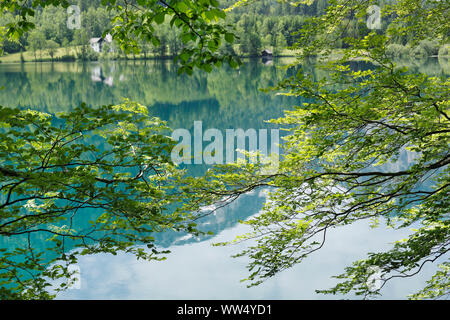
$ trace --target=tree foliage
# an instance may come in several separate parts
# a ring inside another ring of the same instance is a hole
[[[220,66],[223,62],[227,62],[233,67],[237,67],[240,62],[236,57],[228,54],[219,54],[218,49],[222,42],[233,42],[232,29],[223,23],[226,16],[225,12],[220,8],[218,0],[202,0],[198,1],[186,0],[169,1],[147,0],[130,1],[114,0],[102,0],[100,4],[107,9],[111,15],[111,27],[103,32],[103,37],[109,32],[125,53],[139,53],[139,40],[144,40],[156,46],[160,45],[162,38],[155,33],[155,27],[169,21],[171,27],[181,30],[180,37],[184,45],[176,59],[181,63],[180,73],[184,72],[191,74],[194,68],[199,68],[205,71],[210,72],[214,66]],[[35,27],[35,23],[29,20],[35,15],[36,10],[51,6],[61,6],[65,8],[69,7],[69,2],[65,0],[43,1],[44,0],[32,1],[31,6],[12,0],[5,0],[0,3],[0,12],[14,12],[16,17],[4,25],[7,39],[16,40]]]
[[[129,101],[116,106],[105,106],[93,109],[83,105],[70,112],[61,113],[55,116],[35,111],[0,108],[0,156],[2,160],[0,168],[0,235],[7,240],[6,245],[2,240],[0,263],[0,282],[2,298],[50,298],[47,288],[56,279],[70,277],[68,266],[78,261],[76,256],[103,252],[115,254],[119,251],[130,252],[143,259],[162,259],[153,244],[155,233],[170,230],[195,232],[188,216],[174,210],[184,199],[177,188],[182,172],[175,168],[170,159],[170,153],[174,144],[163,122],[148,115],[147,108]],[[146,245],[152,251],[144,251],[142,245]],[[59,289],[68,287],[65,281]]]
[[[272,190],[262,212],[244,223],[250,226],[253,231],[227,244],[251,240],[251,245],[240,254],[250,257],[248,281],[255,285],[300,262],[325,245],[327,232],[331,229],[361,220],[370,220],[376,225],[381,218],[392,228],[417,227],[408,239],[398,241],[388,252],[370,253],[367,258],[356,262],[337,277],[343,281],[333,288],[317,292],[332,294],[354,293],[366,297],[376,296],[390,279],[401,277],[410,277],[421,271],[424,264],[448,259],[450,236],[449,214],[450,148],[449,79],[444,77],[434,77],[397,67],[386,51],[396,36],[407,34],[412,43],[427,39],[443,44],[448,43],[448,3],[437,1],[399,0],[382,8],[382,18],[387,15],[395,17],[386,32],[374,31],[363,37],[341,37],[346,27],[346,19],[366,20],[368,6],[376,3],[371,1],[347,1],[333,0],[322,16],[311,18],[299,32],[302,36],[295,46],[302,51],[300,58],[315,56],[317,67],[327,71],[321,79],[313,79],[311,74],[302,69],[294,76],[267,90],[275,90],[287,96],[308,98],[307,101],[286,112],[283,118],[272,120],[290,133],[284,139],[278,172],[270,175],[262,174],[261,164],[235,164],[217,168],[201,179],[215,191],[216,199],[234,199],[255,188],[268,187]],[[445,264],[425,289],[415,297],[428,298],[448,294],[448,272]],[[367,282],[374,267],[382,272],[382,286],[375,289]],[[336,40],[343,41],[346,48],[341,55],[331,59],[330,54]],[[372,66],[367,70],[352,69],[348,63],[353,60],[363,60]],[[406,156],[409,160],[407,166],[399,167],[398,158]]]
[[[42,113],[1,108],[0,173],[2,198],[0,234],[10,238],[26,236],[15,243],[15,251],[2,248],[1,277],[5,284],[2,295],[22,298],[47,297],[45,276],[54,279],[69,272],[61,263],[47,269],[49,263],[61,260],[71,263],[76,261],[76,254],[125,251],[147,259],[156,258],[134,244],[141,243],[152,245],[151,232],[169,229],[196,232],[191,220],[195,217],[182,212],[197,212],[200,205],[220,202],[224,205],[253,189],[267,187],[272,189],[262,213],[245,222],[254,232],[236,238],[237,242],[251,239],[255,242],[241,253],[250,257],[248,281],[255,285],[300,262],[325,244],[327,231],[356,221],[385,219],[392,228],[419,226],[407,239],[400,240],[387,252],[370,253],[367,258],[356,262],[337,277],[342,280],[336,287],[319,292],[335,294],[352,292],[366,297],[379,295],[384,284],[397,277],[409,277],[421,271],[424,264],[448,259],[450,235],[449,214],[449,79],[442,77],[435,77],[398,67],[389,53],[389,46],[404,38],[411,44],[419,45],[425,39],[444,45],[448,42],[448,3],[444,1],[401,0],[386,3],[382,9],[382,19],[389,17],[390,24],[379,31],[359,32],[359,26],[366,22],[368,9],[375,1],[331,0],[328,6],[321,4],[320,15],[308,18],[297,33],[292,48],[300,50],[300,60],[315,57],[317,66],[325,71],[323,78],[315,79],[303,69],[271,89],[287,96],[309,99],[273,121],[288,130],[283,146],[283,155],[276,173],[266,174],[264,162],[224,165],[211,170],[202,178],[184,177],[170,162],[171,141],[163,133],[166,128],[159,120],[149,118],[142,107],[133,103],[91,109],[84,106],[54,118]],[[226,14],[215,0],[153,1],[120,2],[114,0],[101,3],[115,14],[110,31],[126,52],[137,51],[139,39],[159,45],[161,40],[155,33],[154,25],[169,24],[178,28],[184,45],[178,56],[183,71],[191,75],[195,66],[208,72],[226,60],[235,68],[239,63],[230,55],[221,56],[218,49],[223,41],[231,44],[235,37],[221,22]],[[69,5],[64,1],[33,1],[31,8],[12,0],[0,2],[0,9],[16,12],[19,18],[5,25],[6,36],[16,40],[34,27],[29,18],[38,6]],[[412,298],[438,298],[448,294],[448,263],[444,263],[424,289]],[[82,208],[94,209],[92,224],[76,227],[72,220]],[[367,283],[373,266],[382,271],[383,286],[374,289]],[[42,235],[54,245],[49,252],[36,252],[35,237]],[[354,60],[363,60],[372,66],[367,70],[352,69],[348,63]],[[405,154],[410,158],[408,166],[400,168],[396,161]],[[338,44],[345,49],[339,57],[329,55]],[[249,35],[247,45],[257,49],[261,45]],[[292,4],[310,6],[313,2],[304,0]],[[77,251],[66,254],[69,241]]]

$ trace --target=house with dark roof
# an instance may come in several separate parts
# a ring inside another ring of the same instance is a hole
[[[273,55],[272,51],[271,51],[267,49],[266,49],[262,51],[261,54],[262,57],[272,57]]]
[[[102,37],[92,38],[89,40],[89,44],[92,49],[96,52],[99,53],[103,51],[103,47],[105,43],[110,44],[112,43],[112,36],[109,34],[107,34],[104,38]]]

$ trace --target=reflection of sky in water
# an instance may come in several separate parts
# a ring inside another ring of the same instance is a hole
[[[234,259],[229,256],[238,252],[241,247],[236,246],[224,247],[211,247],[212,243],[229,240],[246,231],[245,226],[239,225],[225,230],[212,239],[201,242],[170,246],[171,253],[166,261],[158,262],[137,261],[133,255],[119,254],[115,256],[105,254],[93,256],[80,257],[79,265],[81,270],[81,289],[72,289],[60,294],[58,299],[329,299],[343,297],[317,295],[314,290],[330,288],[336,281],[330,277],[341,273],[351,262],[365,257],[368,252],[375,252],[388,249],[391,243],[407,236],[408,230],[399,231],[380,227],[372,229],[367,222],[361,221],[352,225],[329,231],[325,247],[302,263],[281,273],[257,287],[249,288],[239,281],[247,275],[245,258]],[[427,264],[420,274],[412,278],[392,280],[383,290],[383,299],[404,299],[407,295],[418,291],[434,273],[435,267]]]
[[[259,210],[264,198],[254,195],[231,204],[228,208],[203,222],[203,226],[218,233],[216,237],[200,242],[179,235],[163,234],[155,237],[164,248],[169,247],[172,252],[166,261],[160,262],[137,261],[133,255],[119,254],[115,256],[105,254],[80,257],[81,289],[72,289],[60,294],[59,299],[317,299],[334,297],[315,294],[314,290],[331,288],[336,281],[329,277],[342,273],[344,268],[356,260],[364,258],[368,252],[377,252],[389,249],[393,241],[407,237],[408,231],[388,230],[382,227],[371,229],[366,221],[329,231],[325,246],[302,263],[253,288],[246,288],[246,284],[238,281],[248,275],[245,258],[233,259],[231,255],[240,251],[241,247],[211,247],[212,243],[231,240],[246,231],[243,226],[235,224],[237,220],[246,218]],[[38,108],[50,112],[67,110],[83,101],[93,105],[116,102],[125,96],[152,107],[156,114],[165,120],[174,128],[190,129],[195,121],[202,120],[205,128],[256,128],[266,128],[265,120],[278,117],[286,106],[293,105],[292,101],[270,95],[262,95],[258,88],[270,86],[275,80],[280,78],[280,69],[264,66],[256,60],[241,69],[239,74],[233,71],[198,75],[187,80],[178,77],[170,64],[116,64],[102,69],[99,64],[33,64],[1,66],[0,86],[4,85],[6,89],[0,91],[0,98],[6,106],[24,106]],[[384,298],[401,299],[423,287],[426,280],[434,274],[435,266],[427,265],[420,274],[414,278],[393,280],[383,290]],[[383,166],[378,170],[404,170],[414,159],[413,154],[403,151],[397,163]],[[422,187],[427,187],[430,182],[426,181]]]
[[[246,226],[235,224],[240,219],[245,219],[261,209],[266,193],[262,190],[247,195],[199,221],[199,225],[202,230],[213,230],[218,234],[214,237],[200,242],[190,236],[173,234],[166,236],[162,233],[159,243],[173,252],[167,256],[167,261],[158,262],[137,261],[133,255],[119,254],[115,256],[103,254],[94,256],[80,257],[79,264],[81,271],[81,289],[69,290],[59,295],[58,299],[256,299],[320,299],[345,298],[341,296],[321,295],[315,293],[315,289],[329,289],[338,281],[330,277],[343,273],[345,267],[357,260],[366,258],[368,252],[378,252],[389,250],[394,242],[408,236],[409,229],[396,230],[388,229],[382,224],[377,228],[371,228],[368,221],[360,221],[351,225],[332,230],[327,233],[327,242],[323,248],[296,266],[279,274],[256,287],[248,288],[240,280],[248,276],[246,258],[235,259],[230,256],[239,252],[246,244],[224,247],[212,247],[213,243],[231,240],[249,230]],[[419,291],[436,271],[436,265],[426,264],[419,274],[411,278],[399,278],[389,281],[383,289],[383,299],[405,299],[407,295]],[[399,170],[413,160],[413,156],[404,150],[398,162],[384,165],[381,170]],[[428,181],[421,186],[426,188]],[[441,258],[437,263],[446,260]]]

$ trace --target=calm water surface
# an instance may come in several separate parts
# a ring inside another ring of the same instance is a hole
[[[257,287],[249,288],[238,280],[247,276],[245,258],[233,259],[231,255],[238,252],[244,246],[212,247],[213,243],[230,240],[247,230],[237,222],[258,213],[265,200],[265,191],[261,190],[248,195],[200,221],[201,228],[215,232],[214,236],[198,238],[172,233],[157,235],[158,246],[172,250],[166,261],[158,262],[137,261],[133,255],[121,254],[115,256],[103,254],[80,257],[78,265],[81,272],[80,288],[68,290],[58,295],[58,299],[311,299],[334,298],[315,294],[315,289],[326,289],[337,283],[330,277],[341,273],[351,262],[365,257],[367,253],[389,248],[392,242],[406,236],[410,230],[394,231],[381,227],[373,229],[364,221],[331,232],[324,248],[297,266],[280,274]],[[288,109],[301,101],[263,93],[257,89],[270,86],[295,71],[279,68],[284,62],[280,61],[267,65],[258,60],[250,60],[239,71],[226,69],[216,70],[210,74],[196,73],[191,77],[185,76],[178,77],[174,66],[168,62],[153,62],[67,63],[53,63],[0,65],[0,97],[0,104],[7,107],[30,108],[51,113],[70,110],[84,101],[91,106],[118,103],[125,97],[146,105],[153,114],[167,121],[171,128],[186,128],[192,132],[194,121],[202,121],[204,128],[230,129],[252,129],[272,128],[263,121],[281,116],[284,109]],[[385,288],[383,298],[401,299],[419,289],[434,272],[434,267],[427,267],[421,275],[414,278],[392,282]],[[436,60],[417,68],[426,68],[429,72],[439,75],[443,72]],[[188,168],[192,174],[198,174],[207,168],[203,165],[193,165]],[[305,66],[317,79],[321,76],[320,72],[309,66]],[[406,164],[409,156],[404,156],[401,161]]]

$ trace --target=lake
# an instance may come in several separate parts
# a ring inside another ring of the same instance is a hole
[[[214,231],[214,236],[198,238],[183,234],[169,233],[157,235],[157,246],[171,250],[166,260],[159,262],[138,261],[134,256],[125,254],[112,255],[102,254],[81,257],[77,266],[81,275],[77,286],[57,295],[57,299],[308,299],[341,298],[315,294],[315,289],[326,289],[337,283],[331,276],[341,274],[345,267],[354,261],[365,257],[368,252],[375,252],[389,248],[393,241],[406,237],[410,231],[386,229],[383,224],[378,228],[372,229],[367,222],[360,222],[330,232],[325,247],[307,259],[301,264],[281,273],[256,287],[249,288],[239,280],[247,276],[246,259],[229,257],[241,250],[246,244],[227,247],[212,247],[213,243],[230,240],[246,231],[246,227],[237,222],[258,213],[265,201],[265,190],[259,190],[245,196],[199,221],[201,229]],[[245,65],[238,70],[223,68],[208,74],[197,72],[190,76],[177,76],[177,69],[170,61],[144,61],[73,63],[0,64],[0,104],[7,107],[30,108],[50,113],[67,111],[84,102],[91,106],[120,103],[125,97],[147,106],[152,114],[166,120],[172,129],[180,128],[194,132],[194,122],[201,121],[204,129],[213,128],[223,131],[227,129],[271,129],[276,128],[264,121],[283,115],[283,111],[301,102],[297,99],[263,93],[259,89],[274,85],[280,80],[295,73],[295,68],[281,68],[288,61],[276,60],[272,63],[265,63],[257,59],[245,61]],[[393,280],[383,290],[383,299],[403,299],[423,286],[426,280],[434,274],[434,267],[426,266],[420,275],[409,279]],[[437,60],[431,60],[415,66],[437,76],[444,74]],[[209,167],[204,164],[186,166],[191,174],[200,174]],[[322,74],[312,65],[306,65],[306,69],[318,79]],[[402,157],[401,161],[408,161],[408,157]]]

